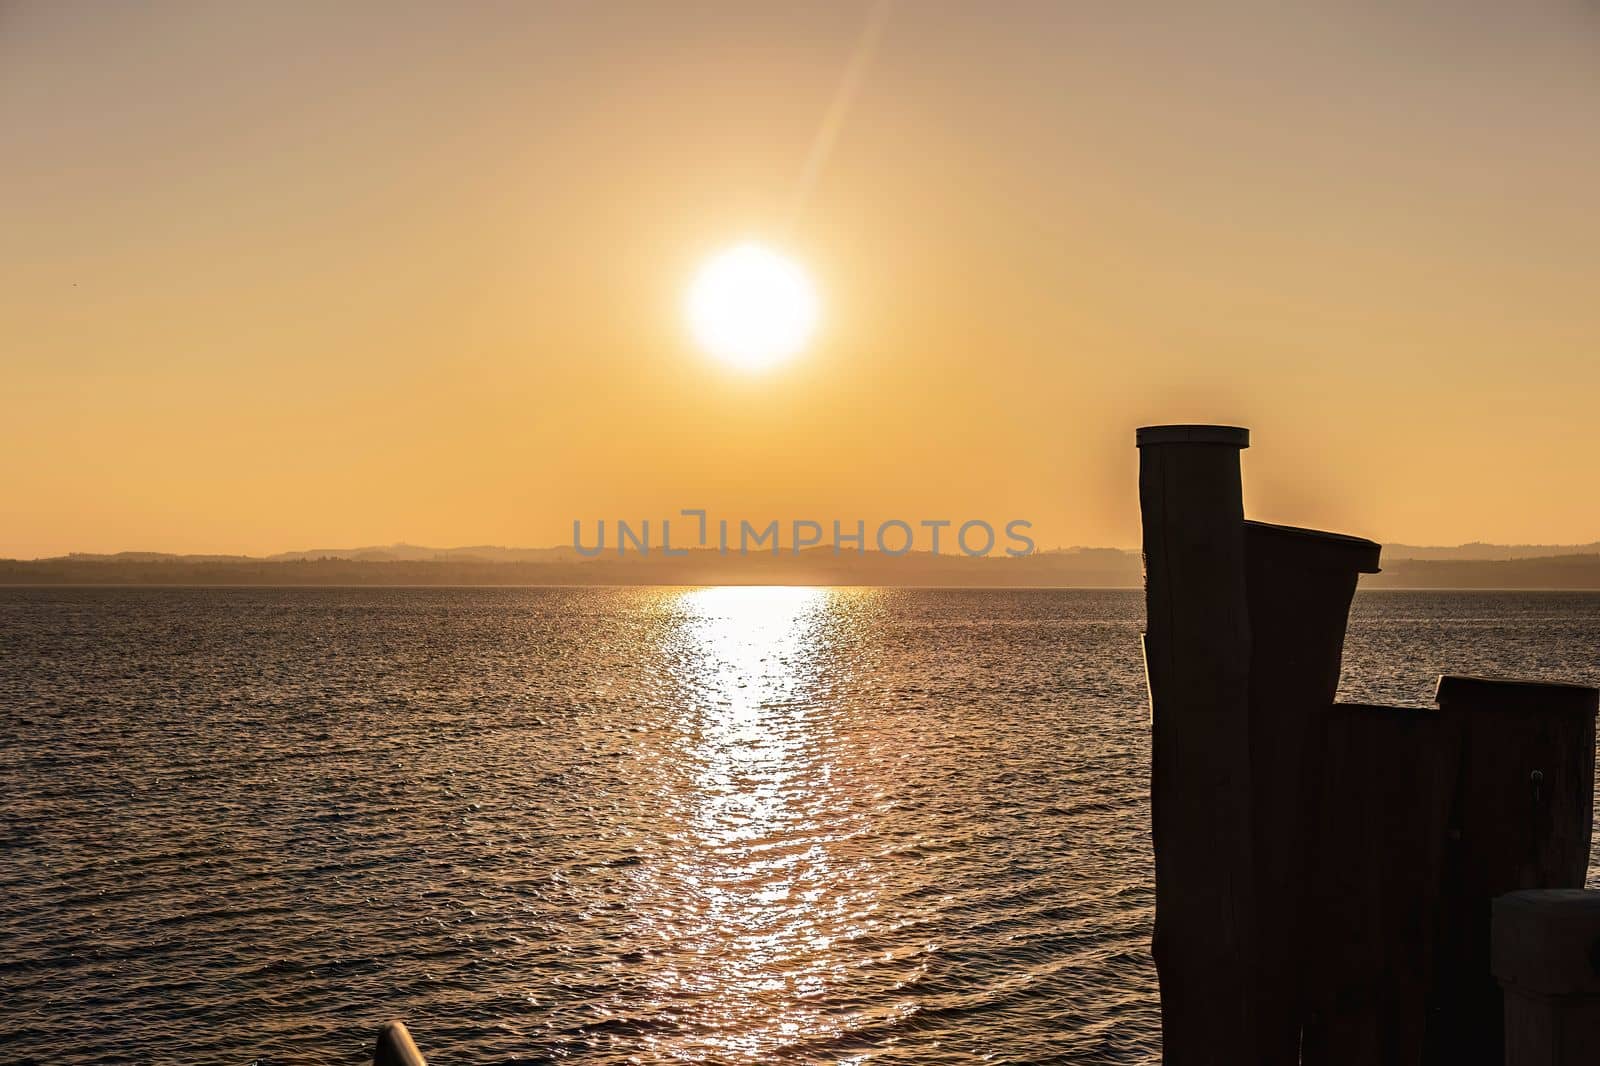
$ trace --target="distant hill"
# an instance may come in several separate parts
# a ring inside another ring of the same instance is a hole
[[[571,547],[529,548],[514,548],[498,546],[474,546],[450,548],[434,548],[399,543],[386,546],[373,546],[349,549],[320,549],[279,553],[265,557],[269,561],[295,561],[317,559],[342,559],[381,562],[400,561],[546,562],[566,559],[575,560],[581,558]]]
[[[1600,589],[1600,554],[1588,553],[1544,557],[1495,559],[1383,559],[1381,574],[1362,576],[1361,585],[1368,588],[1505,589]]]
[[[61,561],[95,563],[108,563],[211,562],[245,562],[254,561],[254,557],[239,555],[182,555],[167,553],[130,551],[111,554],[71,553],[67,556],[50,559],[33,560],[37,562],[56,562]]]
[[[288,552],[265,558],[132,552],[103,555],[82,554],[26,561],[0,560],[0,584],[273,585],[609,585],[810,584],[973,587],[1137,587],[1143,582],[1140,553],[1125,549],[1080,547],[1041,552],[1025,558],[979,557],[918,552],[895,558],[875,552],[834,551],[829,547],[790,552],[724,556],[702,549],[677,557],[608,554],[587,560],[568,547],[534,549],[482,546],[441,549],[397,543],[389,546]],[[1554,549],[1474,544],[1451,548],[1385,547],[1381,573],[1361,579],[1365,588],[1539,588],[1600,589],[1600,544]],[[1512,553],[1551,550],[1555,553],[1533,557]]]
[[[1475,542],[1453,547],[1432,547],[1395,544],[1384,546],[1384,558],[1389,559],[1444,560],[1507,560],[1600,554],[1600,541],[1582,545],[1502,545]]]
[[[382,549],[293,553],[266,559],[184,556],[74,556],[28,561],[0,561],[0,584],[394,585],[593,585],[808,584],[934,586],[1035,586],[1132,587],[1142,583],[1139,553],[1110,549],[1074,549],[1046,552],[1024,558],[984,557],[916,552],[897,557],[875,552],[835,551],[830,547],[793,551],[722,555],[713,550],[695,550],[676,557],[608,554],[586,560],[571,549],[495,549],[495,556],[480,548],[442,550],[400,546]]]

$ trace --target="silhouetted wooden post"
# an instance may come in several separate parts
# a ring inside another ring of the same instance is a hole
[[[1249,693],[1250,638],[1245,591],[1240,451],[1249,444],[1247,429],[1219,426],[1158,426],[1138,429],[1147,615],[1145,658],[1152,710],[1152,808],[1156,874],[1156,913],[1153,949],[1161,990],[1164,1061],[1175,1066],[1255,1062],[1253,890],[1250,864]]]
[[[1413,1066],[1421,1060],[1431,968],[1430,961],[1442,854],[1458,759],[1455,734],[1435,710],[1336,704],[1327,712],[1320,809],[1304,929],[1306,1015],[1301,1053],[1304,1066]]]
[[[1583,887],[1588,862],[1593,812],[1596,709],[1600,691],[1582,686],[1441,676],[1436,697],[1442,713],[1461,734],[1461,759],[1450,836],[1447,841],[1433,1009],[1430,1015],[1427,1062],[1452,1066],[1499,1065],[1503,1060],[1502,996],[1490,970],[1491,899],[1504,893],[1527,889]]]
[[[396,1020],[385,1023],[378,1036],[373,1062],[375,1066],[427,1066],[425,1059],[416,1046],[404,1022]]]
[[[1492,923],[1492,964],[1505,998],[1505,1066],[1589,1066],[1600,1061],[1600,892],[1546,890],[1510,893],[1494,900]]]
[[[1377,573],[1381,546],[1372,541],[1334,533],[1246,521],[1244,527],[1251,652],[1249,691],[1254,883],[1258,919],[1260,1062],[1293,1066],[1299,1059],[1303,1003],[1302,976],[1308,962],[1300,920],[1309,881],[1307,866],[1321,797],[1321,755],[1323,722],[1337,690],[1349,610],[1360,573]]]

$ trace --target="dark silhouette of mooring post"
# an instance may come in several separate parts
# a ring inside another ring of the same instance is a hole
[[[1248,446],[1248,430],[1222,426],[1159,426],[1138,429],[1147,615],[1145,658],[1152,713],[1152,825],[1156,856],[1156,913],[1153,949],[1161,990],[1164,1061],[1177,1066],[1255,1062],[1255,916],[1251,859],[1249,736],[1250,636],[1246,597],[1240,450]]]
[[[374,1066],[427,1066],[426,1060],[417,1047],[403,1022],[396,1020],[385,1023],[378,1035],[373,1061]]]
[[[1491,901],[1498,895],[1525,889],[1578,889],[1584,886],[1590,848],[1594,794],[1596,689],[1573,685],[1445,676],[1439,679],[1436,700],[1448,726],[1460,733],[1460,767],[1445,855],[1434,994],[1435,1004],[1429,1018],[1427,1062],[1441,1066],[1497,1066],[1504,1061],[1503,998],[1490,969]]]
[[[1544,890],[1510,893],[1494,900],[1492,924],[1492,964],[1505,996],[1505,1066],[1575,1066],[1600,1062],[1600,893],[1571,890]]]
[[[1260,1063],[1292,1066],[1299,1061],[1306,963],[1303,911],[1321,784],[1321,730],[1338,685],[1348,614],[1360,574],[1377,572],[1381,546],[1369,540],[1321,531],[1246,521],[1244,531],[1251,648],[1249,697],[1252,846],[1259,941],[1257,972]]]
[[[1301,1051],[1303,1066],[1413,1066],[1422,1060],[1434,925],[1445,831],[1456,778],[1456,735],[1433,709],[1336,704],[1327,712],[1321,792],[1308,880],[1304,951],[1306,1010]]]
[[[1381,546],[1357,537],[1244,521],[1239,464],[1248,431],[1237,427],[1181,425],[1140,428],[1138,435],[1147,617],[1145,656],[1152,711],[1152,813],[1156,866],[1155,958],[1161,989],[1164,1061],[1175,1066],[1224,1063],[1259,1066],[1501,1066],[1564,1066],[1600,1061],[1600,914],[1599,894],[1522,894],[1497,900],[1491,972],[1491,900],[1519,890],[1582,887],[1592,831],[1597,690],[1580,686],[1445,676],[1439,680],[1436,710],[1335,704],[1347,618],[1360,573],[1376,572]],[[1583,971],[1573,937],[1587,944]]]

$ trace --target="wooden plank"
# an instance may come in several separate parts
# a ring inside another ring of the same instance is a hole
[[[1301,977],[1308,962],[1301,926],[1309,879],[1308,866],[1321,797],[1322,731],[1337,689],[1349,609],[1360,573],[1377,572],[1381,547],[1375,542],[1339,534],[1246,521],[1245,526],[1246,578],[1252,649],[1250,675],[1250,761],[1255,892],[1259,925],[1258,1002],[1262,1063],[1292,1066],[1299,1061],[1304,991]]]
[[[1434,710],[1362,705],[1336,705],[1327,712],[1322,789],[1305,934],[1306,1004],[1302,1053],[1304,1066],[1415,1066],[1422,1058],[1440,869],[1458,759],[1455,734]]]
[[[1426,1061],[1444,1066],[1498,1066],[1504,1059],[1503,997],[1490,969],[1491,899],[1522,889],[1582,888],[1586,873],[1593,816],[1596,690],[1580,686],[1449,676],[1440,678],[1436,702],[1461,736],[1461,761],[1440,906],[1440,936]]]
[[[1248,694],[1250,639],[1245,595],[1240,450],[1248,444],[1248,431],[1234,427],[1164,426],[1138,430],[1147,608],[1146,665],[1152,712],[1152,811],[1156,874],[1156,915],[1153,948],[1161,990],[1164,1062],[1174,1065],[1254,1063],[1256,1025],[1253,1008],[1254,909],[1250,857]]]

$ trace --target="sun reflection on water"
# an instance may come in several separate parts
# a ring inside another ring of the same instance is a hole
[[[665,949],[648,979],[650,997],[679,1023],[670,1032],[647,1038],[665,1057],[690,1060],[763,1059],[790,1047],[838,1036],[840,1021],[824,1001],[839,958],[833,944],[875,908],[866,885],[855,883],[839,845],[864,830],[869,817],[838,767],[837,736],[813,714],[827,681],[822,670],[837,591],[819,589],[738,587],[694,590],[679,595],[669,669],[681,696],[674,785],[662,799],[667,830],[663,849],[640,874],[633,904],[640,938]]]

